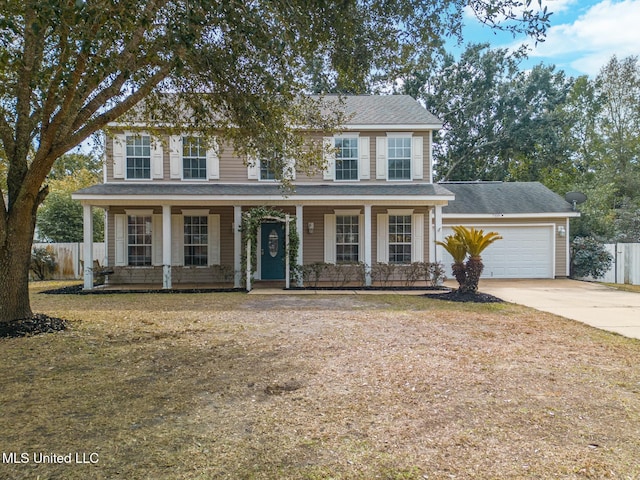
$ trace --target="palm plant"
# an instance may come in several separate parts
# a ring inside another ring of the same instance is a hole
[[[453,229],[455,233],[454,237],[464,245],[465,252],[470,256],[465,265],[465,281],[461,288],[462,293],[477,293],[479,280],[484,267],[481,256],[481,254],[489,245],[502,238],[497,232],[489,232],[485,234],[482,229],[469,228],[462,226],[454,226]]]
[[[435,244],[442,246],[452,257],[454,262],[452,265],[452,271],[455,278],[459,285],[459,288],[463,288],[466,282],[466,274],[464,262],[467,255],[467,251],[461,237],[458,234],[445,237],[444,242],[438,240]]]

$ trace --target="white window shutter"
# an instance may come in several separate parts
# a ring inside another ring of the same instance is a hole
[[[259,162],[257,159],[253,158],[249,158],[248,161],[248,172],[247,174],[249,179],[257,180],[259,177],[259,173],[260,167]]]
[[[412,173],[413,179],[423,179],[424,171],[423,139],[423,136],[413,136],[412,139]]]
[[[387,179],[388,163],[387,159],[388,155],[387,148],[388,150],[388,141],[386,137],[376,137],[376,179]]]
[[[295,180],[296,178],[296,174],[295,159],[293,158],[288,158],[283,162],[284,164],[284,169],[283,176],[291,180]]]
[[[220,214],[210,214],[208,217],[208,265],[220,265]]]
[[[220,171],[219,158],[216,140],[214,138],[214,146],[207,150],[206,154],[207,170],[209,179],[220,179]]]
[[[358,141],[359,169],[359,179],[370,179],[370,148],[369,137],[359,137]]]
[[[182,136],[171,135],[169,141],[170,174],[170,179],[181,179],[182,175],[182,151],[183,153],[182,144]]]
[[[377,262],[382,263],[388,263],[389,259],[389,218],[388,214],[377,214]]]
[[[172,233],[171,231],[172,243],[172,265],[176,266],[180,266],[184,265],[184,217],[181,215],[172,215],[171,225]]]
[[[115,238],[115,266],[127,266],[127,215],[123,214],[114,214]]]
[[[359,214],[359,222],[358,231],[359,235],[358,262],[364,262],[365,254],[364,256],[365,243],[364,220],[364,214]]]
[[[424,214],[412,214],[412,229],[411,262],[424,262]]]
[[[323,173],[323,180],[335,180],[335,142],[333,137],[323,137],[323,146],[325,169]]]
[[[336,263],[336,214],[324,214],[324,263]]]
[[[163,179],[163,151],[162,144],[159,140],[151,138],[150,146],[151,154],[151,159],[150,159],[152,174],[152,179]]]
[[[162,242],[163,238],[162,223],[162,214],[152,214],[152,265],[163,265],[163,255]]]
[[[113,150],[112,154],[113,158],[113,177],[119,179],[123,179],[124,177],[126,158],[126,136],[123,134],[116,134],[113,139]]]

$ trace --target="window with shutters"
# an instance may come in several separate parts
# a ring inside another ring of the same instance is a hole
[[[412,260],[411,248],[412,249],[412,215],[389,215],[389,263],[396,264],[410,264]]]
[[[183,179],[188,180],[203,180],[207,178],[207,156],[206,147],[203,140],[197,137],[183,137]]]
[[[351,137],[349,138],[339,137],[335,139],[335,146],[336,150],[335,157],[335,180],[358,180],[358,165],[359,161],[358,152],[358,137]]]
[[[276,180],[276,160],[266,160],[262,159],[264,160],[260,160],[260,180]]]
[[[351,263],[358,262],[359,258],[359,215],[336,215],[336,263]]]
[[[206,266],[208,263],[208,246],[209,242],[208,233],[208,216],[184,216],[184,266]]]
[[[152,216],[134,215],[128,215],[127,242],[128,265],[133,266],[152,266]]]
[[[151,179],[151,145],[149,136],[140,136],[126,135],[126,179]]]
[[[412,141],[411,137],[388,137],[388,180],[411,180],[411,166],[412,158],[411,149]]]

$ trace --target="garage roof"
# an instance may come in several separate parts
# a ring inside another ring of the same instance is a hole
[[[567,217],[576,215],[571,204],[565,201],[562,197],[538,182],[443,182],[439,184],[455,194],[455,199],[443,208],[443,214],[471,214],[475,215],[482,214],[492,215],[509,214],[520,214],[567,213]]]

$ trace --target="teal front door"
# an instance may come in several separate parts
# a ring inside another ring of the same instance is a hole
[[[284,260],[285,244],[284,225],[281,223],[263,223],[261,226],[261,278],[264,280],[283,280],[285,277],[285,264]]]

